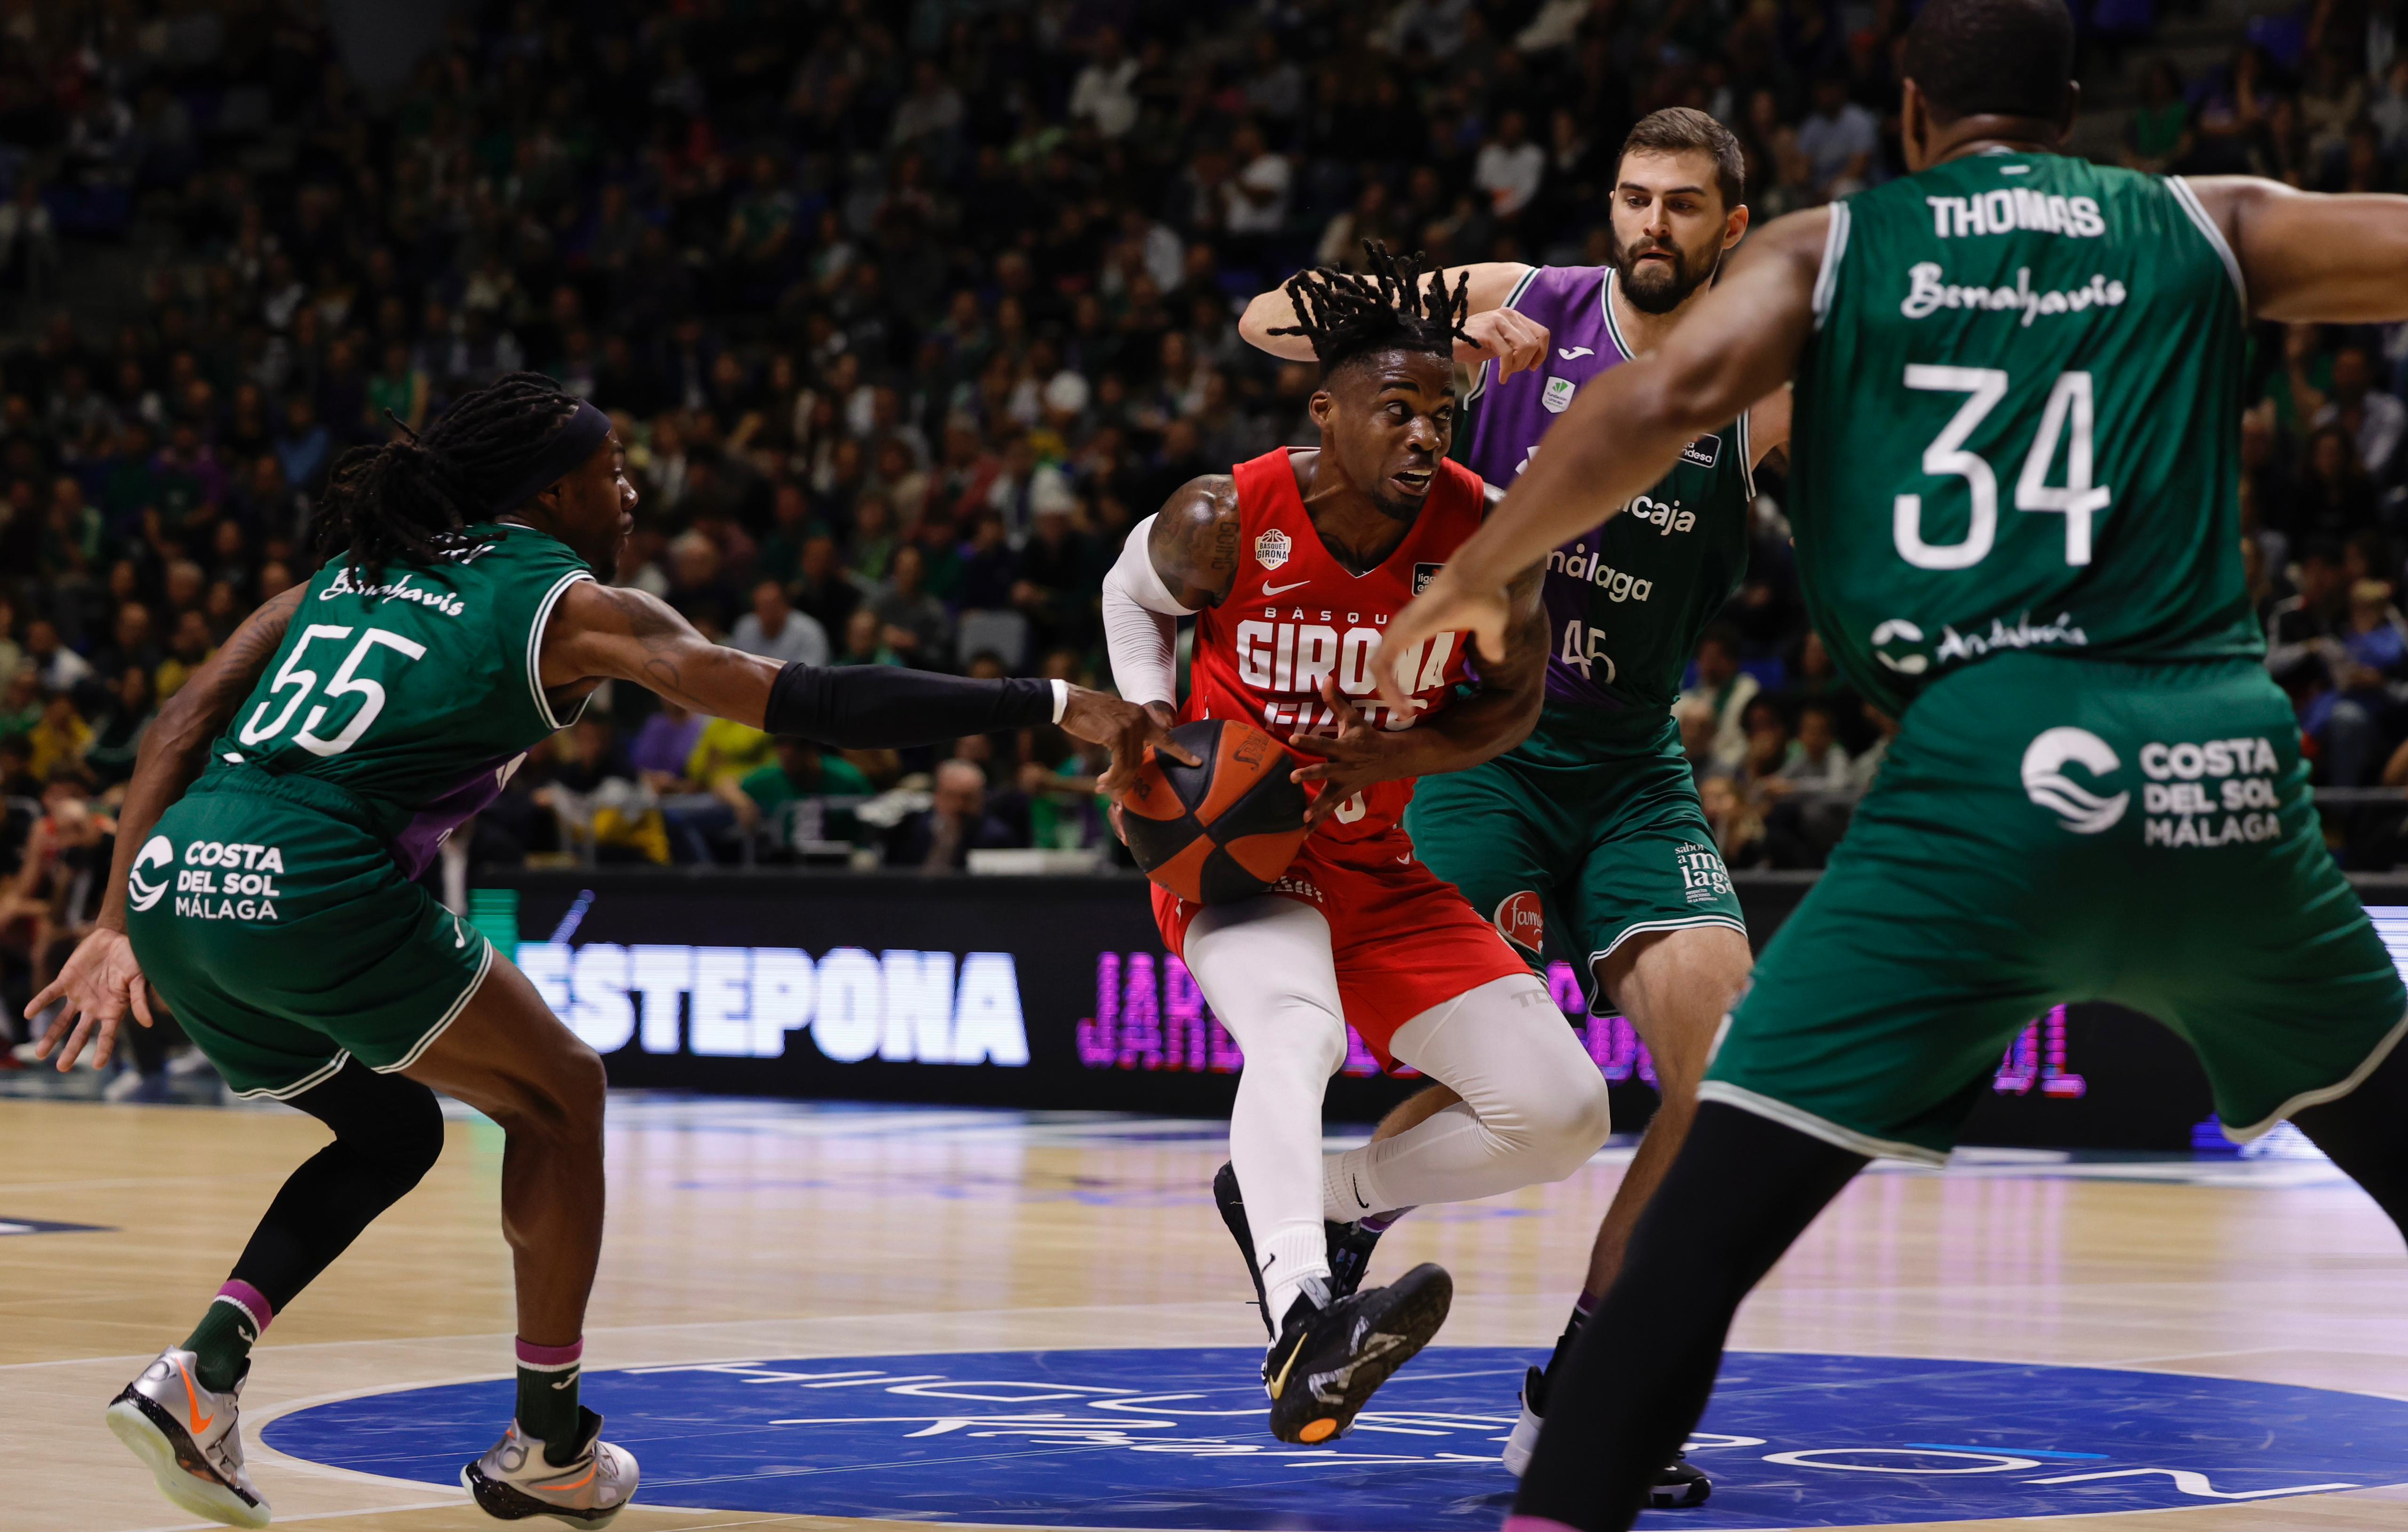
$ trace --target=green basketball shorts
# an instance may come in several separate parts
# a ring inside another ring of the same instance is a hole
[[[128,887],[128,930],[145,975],[187,1033],[239,1095],[287,1098],[331,1077],[350,1056],[383,1073],[405,1069],[441,1034],[472,996],[494,957],[491,944],[403,876],[382,842],[345,812],[347,795],[320,783],[247,772],[210,778],[165,812],[133,866]]]
[[[1740,906],[1701,810],[1692,774],[1671,720],[1656,721],[1642,734],[1612,720],[1590,721],[1550,708],[1524,745],[1469,770],[1422,779],[1405,820],[1418,854],[1440,878],[1451,881],[1536,967],[1547,931],[1587,980],[1597,964],[1636,935],[1702,926],[1746,930]]]
[[[1739,1106],[1861,1153],[1942,1159],[2012,1038],[2031,1020],[2060,1002],[2110,1000],[2159,1019],[2200,1053],[2227,1134],[2246,1142],[2294,1111],[2352,1091],[2401,1039],[2408,993],[2358,898],[2321,841],[2291,709],[2258,664],[2247,661],[2143,664],[2008,653],[1941,680],[1915,701],[1828,869],[1769,944],[1720,1043],[1700,1097]]]

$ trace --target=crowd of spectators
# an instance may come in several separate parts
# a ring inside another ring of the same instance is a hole
[[[777,658],[1096,679],[1103,672],[1096,594],[1127,529],[1186,479],[1305,436],[1312,371],[1245,348],[1233,311],[1292,269],[1377,238],[1443,260],[1601,261],[1613,150],[1638,114],[1670,104],[1711,110],[1742,136],[1758,220],[1898,174],[1894,72],[1903,0],[528,0],[462,7],[399,90],[363,93],[310,0],[0,0],[0,788],[10,802],[0,938],[37,976],[91,909],[91,860],[150,718],[252,608],[312,570],[311,502],[341,451],[423,424],[463,391],[513,367],[540,368],[615,416],[643,502],[617,579],[657,593],[710,633]],[[1051,730],[916,752],[825,753],[686,716],[621,686],[534,759],[454,858],[824,859],[940,868],[988,849],[1106,847],[1089,756]],[[2400,617],[2408,330],[2264,329],[2249,378],[2243,500],[2257,600],[2327,783],[2408,782],[2408,629]],[[2149,168],[2258,171],[2317,188],[2399,188],[2408,159],[2408,67],[2399,0],[2314,0],[2254,24],[2228,65],[2194,79],[2136,54],[2126,158]],[[1892,727],[1842,687],[1802,619],[1772,475],[1758,507],[1756,572],[1701,652],[1684,722],[1734,864],[1816,866]],[[2150,32],[2148,0],[2086,0],[2086,56],[2112,64]],[[73,279],[88,256],[139,265],[104,307]]]

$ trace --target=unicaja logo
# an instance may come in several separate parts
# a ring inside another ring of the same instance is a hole
[[[2035,804],[2059,816],[2064,827],[2075,834],[2096,835],[2118,823],[2129,806],[2128,791],[2106,798],[2071,781],[2060,769],[2069,763],[2080,765],[2097,778],[2119,769],[2120,762],[2113,749],[2100,737],[2079,727],[2062,726],[2048,729],[2032,740],[2021,761],[2021,779],[2028,798]]]
[[[129,871],[128,884],[129,901],[135,911],[146,911],[155,906],[166,892],[167,884],[164,880],[155,883],[146,881],[143,875],[145,868],[153,866],[164,868],[172,866],[175,856],[174,845],[163,835],[155,835],[143,845]]]

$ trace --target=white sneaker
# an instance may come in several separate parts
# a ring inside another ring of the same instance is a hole
[[[128,1100],[140,1091],[145,1078],[136,1070],[131,1067],[122,1068],[105,1084],[101,1093],[102,1099],[107,1102],[119,1103]]]
[[[239,1378],[232,1389],[216,1393],[200,1384],[194,1371],[197,1359],[190,1350],[166,1350],[111,1402],[105,1416],[111,1432],[150,1467],[162,1493],[187,1512],[226,1525],[249,1528],[266,1528],[272,1512],[245,1470],[238,1416]]]
[[[167,1057],[165,1067],[168,1074],[175,1077],[185,1077],[211,1070],[214,1067],[205,1054],[196,1047],[188,1046],[171,1052]]]
[[[567,1466],[554,1467],[543,1457],[545,1443],[523,1433],[514,1421],[497,1445],[462,1469],[461,1482],[486,1515],[497,1520],[517,1520],[542,1514],[587,1530],[606,1526],[637,1494],[639,1474],[634,1455],[598,1439],[603,1417],[581,1408],[580,1437],[584,1448]]]
[[[1533,1396],[1543,1396],[1544,1372],[1534,1366],[1528,1369],[1521,1395],[1519,1417],[1502,1452],[1502,1460],[1509,1472],[1518,1479],[1525,1475],[1534,1453],[1543,1425],[1542,1417],[1533,1406]]]

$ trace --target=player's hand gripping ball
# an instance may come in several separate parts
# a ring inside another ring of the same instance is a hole
[[[1148,751],[1133,788],[1122,798],[1122,831],[1138,864],[1153,881],[1191,903],[1211,906],[1259,895],[1283,877],[1310,833],[1303,821],[1309,798],[1303,787],[1289,779],[1299,759],[1257,727],[1235,720],[1205,720],[1178,726],[1171,737],[1201,761],[1190,767]]]

